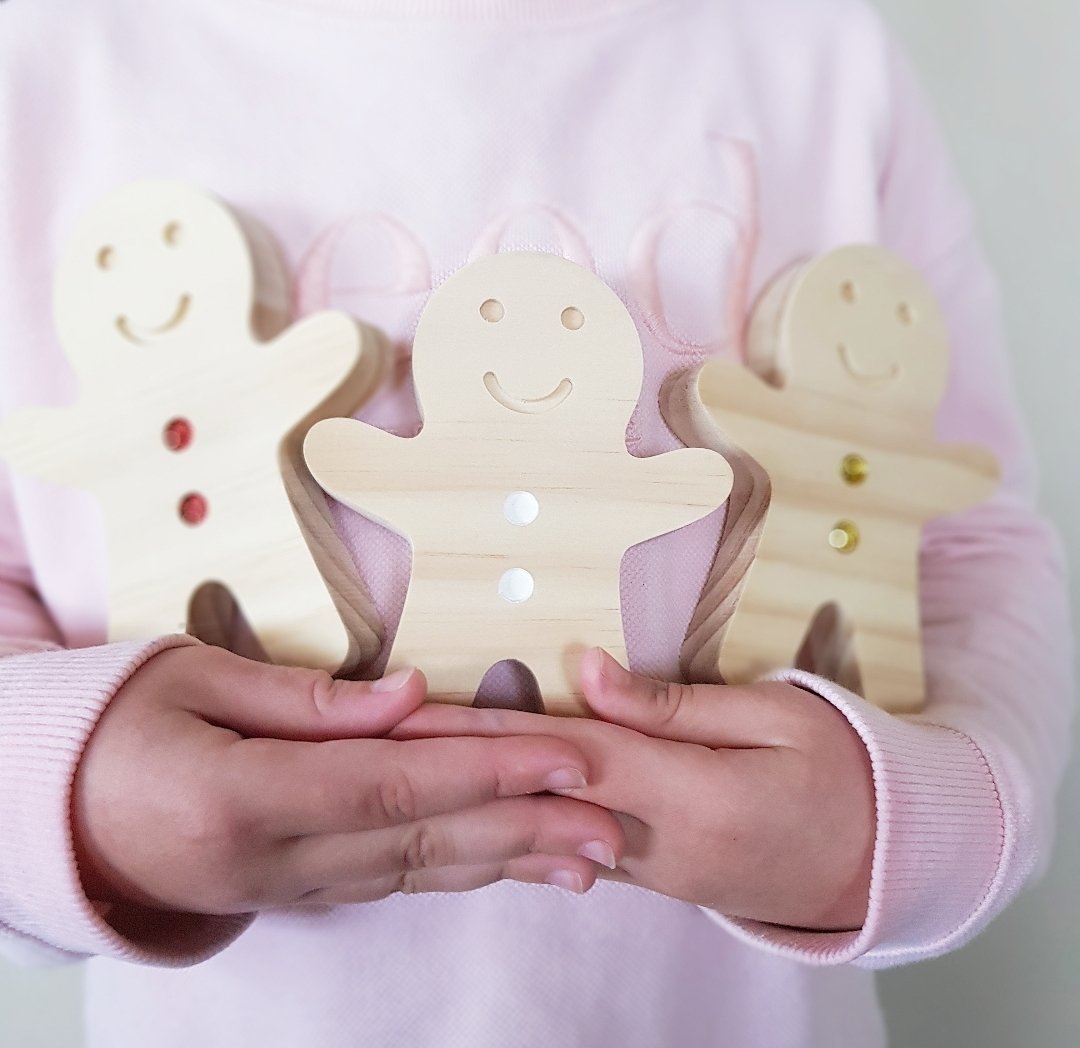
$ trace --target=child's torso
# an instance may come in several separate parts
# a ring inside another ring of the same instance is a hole
[[[816,67],[790,40],[772,51],[746,5],[658,3],[603,16],[600,5],[548,22],[369,19],[339,8],[254,0],[202,0],[150,8],[130,0],[97,1],[60,14],[2,11],[26,19],[23,50],[0,45],[0,142],[10,190],[0,202],[0,226],[16,235],[0,245],[2,408],[64,401],[74,389],[52,329],[49,288],[56,256],[74,219],[106,191],[139,177],[175,177],[210,190],[267,226],[286,252],[300,313],[335,306],[383,329],[405,357],[418,314],[433,286],[474,257],[506,248],[554,251],[595,270],[629,306],[643,343],[646,377],[627,443],[639,455],[676,448],[656,402],[663,379],[715,353],[737,354],[750,291],[795,258],[844,241],[876,238],[876,160],[863,124],[814,128],[795,81]],[[351,911],[263,918],[239,944],[194,971],[179,974],[102,965],[93,979],[92,1021],[109,1044],[119,1021],[131,1043],[494,1044],[549,1043],[803,1045],[816,1030],[844,1029],[836,1043],[878,1044],[882,1036],[869,976],[851,969],[818,974],[740,945],[695,908],[622,886],[604,885],[584,901],[508,885],[458,898],[397,899]],[[91,499],[80,493],[17,482],[17,500],[39,588],[71,644],[100,642],[105,623],[102,575],[92,567],[105,539]],[[679,648],[715,550],[721,515],[631,550],[622,566],[622,593],[628,645],[635,666],[660,677],[677,676]],[[389,629],[394,627],[407,586],[407,549],[398,537],[337,505],[333,515]],[[399,434],[415,432],[419,421],[404,364],[395,382],[361,416]],[[139,1028],[154,1015],[184,1017],[166,1042],[162,1026]],[[784,1031],[761,1022],[779,999],[785,1011]],[[767,89],[771,70],[788,77],[788,92]],[[238,997],[227,1007],[212,1004],[224,984]]]

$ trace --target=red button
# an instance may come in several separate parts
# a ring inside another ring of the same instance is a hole
[[[191,493],[182,499],[179,511],[182,520],[188,524],[193,526],[201,524],[208,514],[208,503],[203,495],[196,493]]]
[[[190,445],[193,439],[193,428],[190,422],[183,418],[176,418],[167,424],[164,430],[163,437],[166,447],[170,450],[176,452],[182,451]]]

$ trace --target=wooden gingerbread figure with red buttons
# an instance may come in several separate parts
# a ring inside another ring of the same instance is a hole
[[[223,608],[237,605],[268,658],[279,663],[343,671],[372,656],[379,646],[377,617],[330,525],[324,500],[304,468],[300,451],[303,433],[315,420],[354,411],[380,376],[382,349],[375,335],[342,313],[320,313],[288,327],[288,282],[269,237],[216,199],[177,182],[147,181],[123,187],[100,202],[81,220],[60,261],[54,292],[55,321],[61,342],[78,381],[78,399],[68,406],[27,408],[0,423],[0,452],[18,472],[93,491],[103,505],[108,549],[108,638],[119,641],[188,630],[216,642],[224,638]]]

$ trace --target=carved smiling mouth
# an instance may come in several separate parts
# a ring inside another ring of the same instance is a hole
[[[180,298],[173,314],[168,321],[158,327],[144,327],[132,324],[127,316],[121,315],[116,318],[116,327],[124,338],[133,343],[143,345],[177,327],[183,322],[191,302],[190,294],[184,294]]]
[[[846,344],[840,344],[837,349],[845,368],[856,381],[865,384],[881,384],[897,379],[900,373],[900,366],[894,363],[887,370],[880,372],[871,372],[860,367],[854,360]]]
[[[483,377],[484,384],[489,394],[495,401],[508,410],[528,414],[538,414],[547,412],[560,406],[572,392],[572,383],[566,377],[547,395],[539,398],[525,399],[510,396],[503,388],[493,372],[487,372]]]

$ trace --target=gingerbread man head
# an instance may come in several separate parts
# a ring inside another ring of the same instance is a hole
[[[58,331],[71,362],[84,381],[115,376],[116,368],[132,365],[147,354],[183,345],[185,354],[200,346],[213,353],[275,332],[286,320],[287,289],[269,238],[255,227],[242,226],[235,214],[216,200],[182,184],[165,181],[147,181],[127,186],[105,198],[81,220],[60,261],[54,292],[54,309]],[[256,285],[261,289],[259,303],[253,303]]]
[[[502,253],[486,257],[456,273],[433,294],[418,325],[413,350],[413,370],[426,427],[465,420],[520,425],[522,433],[558,434],[561,441],[573,440],[584,418],[594,423],[583,432],[598,432],[602,425],[621,444],[641,387],[643,366],[640,342],[633,322],[618,296],[592,273],[560,257],[520,253]]]
[[[943,396],[948,369],[948,337],[945,323],[932,293],[918,273],[895,256],[876,247],[858,245],[841,248],[786,274],[765,296],[751,326],[748,354],[751,367],[781,385],[804,389],[842,400],[881,405],[882,410],[931,415]]]

